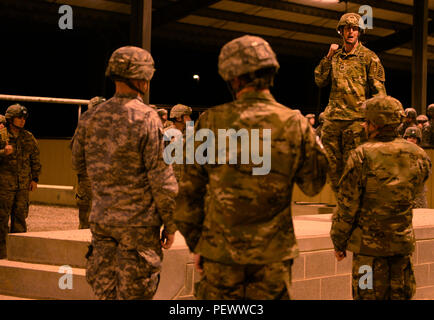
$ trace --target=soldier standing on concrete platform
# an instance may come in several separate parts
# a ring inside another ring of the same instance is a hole
[[[79,122],[72,150],[74,169],[80,174],[88,173],[91,183],[93,200],[90,218],[92,241],[87,255],[88,259],[86,277],[98,299],[152,299],[158,287],[163,255],[162,248],[168,249],[173,244],[176,227],[172,218],[178,186],[171,167],[163,161],[163,130],[161,121],[156,111],[143,103],[143,97],[149,89],[150,81],[154,73],[154,62],[150,53],[141,48],[128,46],[117,49],[110,58],[105,74],[115,82],[116,88],[115,94],[111,99],[88,111],[89,115],[85,122]],[[160,228],[163,224],[164,228],[160,236]]]
[[[324,112],[325,121],[322,130],[321,139],[329,158],[331,187],[336,194],[338,185],[343,169],[349,151],[361,144],[366,138],[362,127],[363,119],[360,107],[365,100],[376,95],[385,95],[386,91],[384,86],[385,78],[384,70],[380,60],[375,53],[365,47],[360,43],[359,38],[364,31],[360,26],[364,24],[362,18],[357,13],[346,13],[341,18],[337,26],[337,31],[342,37],[344,45],[341,49],[337,44],[332,44],[328,53],[321,61],[315,70],[315,83],[322,88],[331,82],[331,89],[328,106]]]
[[[26,219],[28,215],[29,205],[29,191],[36,191],[41,169],[41,165],[39,157],[40,153],[38,145],[36,140],[32,134],[24,128],[28,114],[27,110],[23,105],[15,104],[7,108],[5,116],[7,123],[7,137],[8,141],[4,151],[0,156],[0,258],[4,258],[7,256],[6,247],[6,239],[8,232],[9,215],[11,219],[10,233],[19,233],[27,231]]]
[[[327,161],[325,154],[306,118],[297,110],[293,110],[276,102],[269,90],[273,83],[279,64],[270,45],[260,37],[246,35],[228,42],[221,50],[218,65],[219,73],[228,84],[235,101],[209,109],[200,116],[195,126],[195,133],[202,129],[217,136],[220,130],[232,129],[253,136],[254,130],[265,130],[259,135],[266,137],[265,129],[270,130],[269,150],[263,149],[263,154],[269,154],[269,172],[255,173],[259,166],[250,162],[240,161],[240,151],[243,155],[247,145],[238,146],[237,164],[219,163],[210,154],[218,155],[222,146],[212,145],[213,150],[207,152],[208,162],[203,165],[197,164],[184,166],[184,175],[181,181],[175,216],[178,228],[183,235],[190,250],[195,253],[195,266],[203,275],[196,287],[195,294],[197,299],[288,299],[291,282],[291,266],[298,253],[291,212],[291,198],[294,182],[309,196],[319,193],[326,181]],[[225,159],[231,149],[229,142],[224,149],[225,154],[219,160]]]
[[[414,250],[415,242],[412,220],[415,195],[422,191],[425,182],[428,178],[431,170],[431,162],[425,151],[414,144],[398,137],[396,130],[404,114],[401,102],[389,96],[371,98],[365,102],[365,127],[369,140],[350,152],[348,160],[339,186],[338,201],[338,209],[332,220],[331,235],[338,262],[346,257],[346,249],[353,252],[352,286],[354,299],[410,299],[414,294],[416,285],[412,266],[411,255]]]
[[[76,194],[75,196],[77,205],[79,210],[79,229],[87,229],[90,227],[89,222],[89,215],[91,210],[92,202],[92,192],[91,187],[90,180],[87,174],[81,173],[83,174],[77,174],[77,182],[78,182]],[[88,110],[107,100],[103,97],[96,96],[91,99],[88,104]],[[91,113],[86,112],[80,117],[80,121],[86,121],[87,115]],[[75,134],[71,141],[71,148],[75,137]]]
[[[171,129],[175,129],[179,130],[182,134],[183,144],[183,150],[185,145],[186,129],[186,123],[192,120],[190,116],[192,114],[192,110],[190,107],[180,104],[178,104],[171,108],[170,117],[174,122],[169,126],[164,129],[164,133],[167,134]],[[183,164],[172,163],[172,165],[176,179],[179,182],[182,176],[183,168]],[[169,144],[169,141],[166,141],[166,145]],[[175,139],[173,137],[172,141]]]

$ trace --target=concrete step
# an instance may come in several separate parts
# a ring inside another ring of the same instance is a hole
[[[21,291],[25,297],[64,299],[86,299],[93,298],[93,294],[89,296],[90,287],[85,280],[86,261],[85,256],[92,236],[89,229],[83,230],[76,230],[41,232],[34,232],[15,234],[9,234],[8,241],[8,260],[0,260],[9,273],[14,277],[14,273],[23,274],[28,280],[31,274],[35,289],[28,288],[25,284],[21,286],[25,289],[14,290],[14,281],[9,282],[9,277],[4,275],[0,264],[0,293],[14,295],[19,295]],[[160,285],[153,299],[170,299],[191,295],[193,288],[185,287],[185,280],[191,278],[193,271],[188,267],[192,265],[192,257],[181,234],[177,232],[175,236],[175,242],[170,250],[164,250]],[[74,290],[75,292],[75,282],[78,282],[79,288],[77,293],[63,292],[72,290],[59,290],[58,285],[59,278],[63,275],[58,273],[59,267],[64,265],[71,266],[74,270],[73,274]],[[44,286],[50,286],[49,295],[45,293]],[[85,291],[82,287],[86,287]]]
[[[71,277],[69,282],[64,279],[67,275],[65,270],[61,270],[61,266],[28,263],[5,260],[0,260],[0,295],[17,296],[38,299],[53,299],[82,300],[95,299],[91,288],[86,281],[85,276],[85,270],[78,268],[71,268]],[[71,284],[71,286],[62,289],[62,284]]]
[[[83,229],[81,230],[55,231],[9,234],[7,244],[8,260],[53,265],[68,265],[72,267],[85,268],[86,264],[85,256],[87,252],[91,239],[91,234],[89,229]]]

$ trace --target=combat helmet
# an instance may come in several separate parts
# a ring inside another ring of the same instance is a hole
[[[160,108],[162,109],[158,109],[157,112],[160,117],[168,113],[166,109]]]
[[[88,104],[88,109],[90,109],[101,103],[106,101],[107,100],[103,97],[97,96],[90,99],[90,100]]]
[[[413,108],[407,108],[404,110],[406,118],[416,119],[417,115],[417,111]]]
[[[149,81],[152,79],[155,70],[154,67],[154,61],[150,53],[144,49],[133,46],[126,46],[119,48],[113,52],[109,60],[105,75],[115,80],[126,79],[146,80]]]
[[[221,49],[218,60],[218,71],[220,75],[225,81],[229,81],[239,76],[246,74],[252,74],[258,70],[266,68],[273,68],[277,71],[280,67],[275,54],[268,42],[257,36],[246,35],[235,39],[225,44]]]
[[[366,27],[362,18],[359,14],[355,13],[346,13],[341,16],[336,28],[337,32],[341,35],[341,28],[347,25],[356,26],[363,32],[364,32]]]
[[[189,107],[181,104],[176,104],[178,105],[173,106],[171,110],[170,111],[170,118],[176,118],[181,117],[184,115],[191,115],[192,111],[193,110]]]
[[[13,118],[18,117],[24,117],[26,120],[28,116],[28,113],[27,108],[19,104],[15,104],[8,107],[5,114],[5,117],[7,121],[11,121]]]
[[[416,121],[419,123],[423,124],[427,122],[429,120],[427,116],[422,114],[423,115],[419,115],[416,117]]]
[[[403,138],[405,139],[411,137],[416,138],[419,140],[419,144],[422,140],[422,134],[420,128],[413,126],[412,127],[408,127],[405,131]]]
[[[397,126],[400,124],[402,119],[405,115],[402,105],[400,101],[390,96],[376,96],[365,101],[362,106],[362,110],[364,111],[364,116],[366,120],[380,127],[387,126],[385,125]]]
[[[6,120],[5,116],[1,115],[0,116],[0,124],[6,125]]]
[[[430,104],[427,108],[427,112],[426,110],[427,115],[430,119],[434,119],[434,104]]]

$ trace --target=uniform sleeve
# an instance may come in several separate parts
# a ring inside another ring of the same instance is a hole
[[[205,166],[196,163],[194,164],[188,164],[184,165],[184,170],[182,178],[180,182],[180,190],[177,198],[177,202],[175,214],[175,219],[178,229],[184,237],[189,248],[193,253],[201,235],[203,222],[205,214],[204,211],[204,202],[207,186],[209,179]],[[196,133],[201,127],[199,120],[194,128]],[[192,143],[190,140],[185,143]]]
[[[30,155],[30,159],[31,177],[32,181],[38,182],[39,180],[39,176],[41,171],[40,152],[39,147],[37,141],[32,134],[31,137],[33,146],[32,151]]]
[[[329,84],[331,77],[331,69],[332,65],[331,60],[330,60],[326,57],[324,57],[320,62],[318,66],[315,69],[314,73],[315,79],[315,83],[316,83],[318,87],[324,87]]]
[[[302,191],[309,196],[313,196],[319,193],[322,189],[326,182],[328,163],[324,148],[321,143],[319,137],[317,137],[311,126],[307,123],[307,119],[303,118],[301,124],[302,132],[302,146],[300,164],[295,176],[295,181]]]
[[[362,156],[355,150],[351,150],[348,160],[339,184],[338,201],[338,207],[332,218],[332,225],[330,235],[336,251],[346,251],[347,243],[356,225],[360,206],[360,201],[364,187],[362,170],[363,164]]]
[[[85,155],[85,151],[84,147],[85,143],[85,127],[81,121],[79,121],[76,131],[72,140],[72,166],[75,171],[79,174],[87,174],[86,168]]]
[[[143,158],[152,194],[156,204],[157,210],[163,222],[165,228],[168,233],[175,233],[177,229],[173,218],[173,214],[175,207],[175,198],[178,192],[178,185],[173,172],[172,166],[165,163],[163,158],[164,144],[162,123],[155,112],[155,116],[151,116],[144,127],[146,133],[142,150]]]
[[[372,97],[378,95],[386,95],[386,91],[384,83],[385,83],[385,72],[383,67],[379,58],[374,54],[370,61],[368,68],[368,80],[370,92]]]

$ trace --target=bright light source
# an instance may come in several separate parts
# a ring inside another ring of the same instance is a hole
[[[193,76],[193,80],[194,79],[198,81],[200,80],[200,78],[198,74],[194,74]]]

